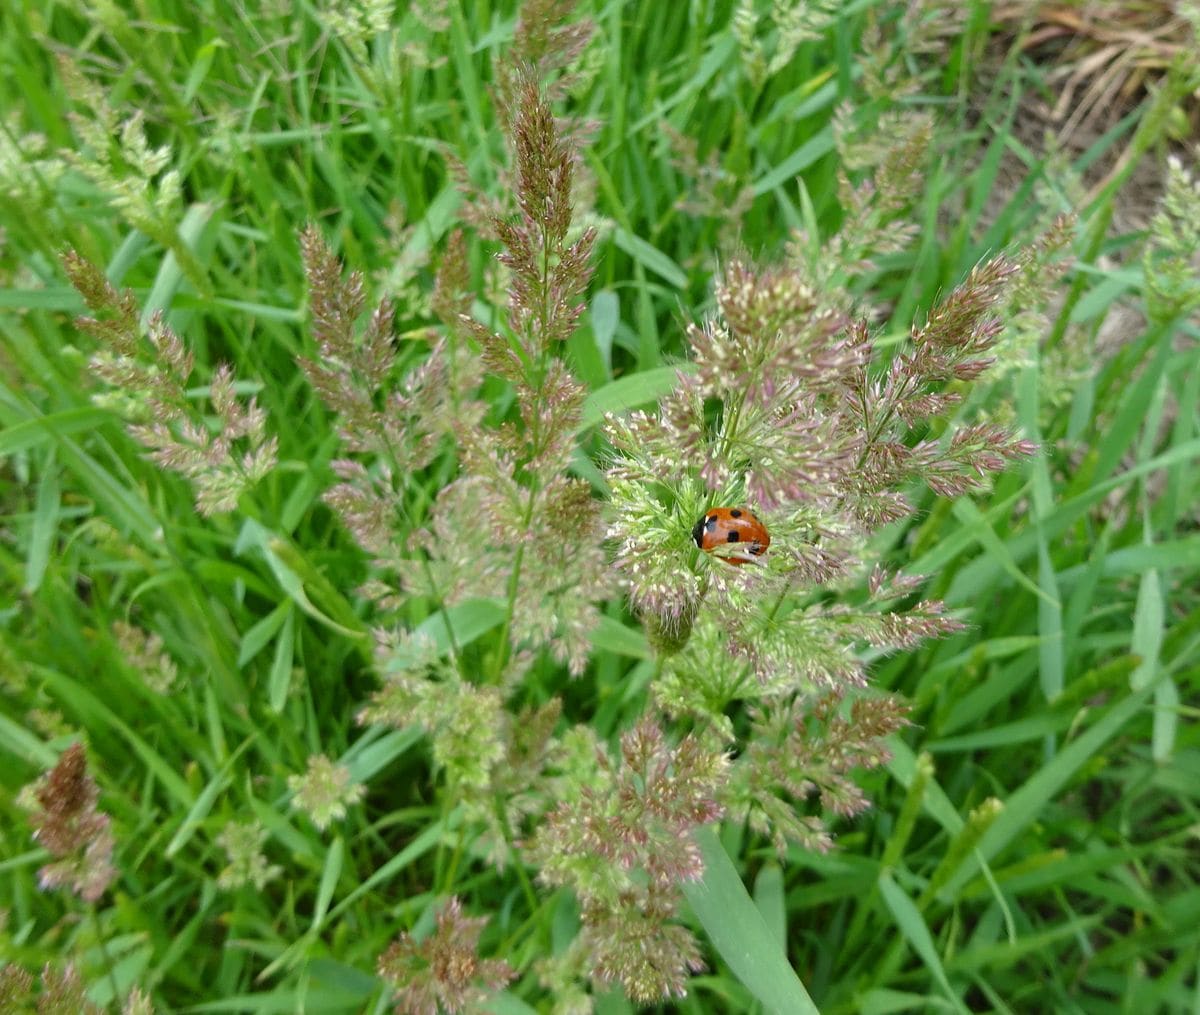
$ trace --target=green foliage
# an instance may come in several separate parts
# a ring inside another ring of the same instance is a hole
[[[685,1011],[1192,1010],[1200,961],[1196,754],[1200,356],[1196,337],[1196,187],[1189,154],[1162,166],[1166,193],[1143,236],[1112,233],[1134,169],[1150,167],[1196,74],[1184,62],[1072,168],[1109,155],[1117,167],[1089,206],[1064,200],[1075,185],[1017,139],[1020,94],[1049,86],[989,24],[989,5],[776,3],[610,4],[566,2],[187,6],[149,3],[0,7],[0,55],[14,84],[0,137],[0,764],[0,1009],[31,1012],[166,1011],[207,1004],[231,1011],[617,1011],[672,995]],[[753,502],[773,533],[764,567],[735,567],[691,544],[691,524],[710,505]],[[1145,313],[1114,347],[1105,326],[1123,302]],[[1016,154],[1028,175],[1000,195],[1001,166]]]

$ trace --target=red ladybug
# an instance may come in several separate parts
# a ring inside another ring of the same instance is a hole
[[[731,564],[737,566],[753,561],[765,553],[770,544],[770,536],[765,526],[750,510],[744,507],[717,507],[709,510],[696,523],[692,531],[692,539],[700,549],[709,552],[722,545],[741,544],[737,550],[729,554],[720,554],[721,558]]]

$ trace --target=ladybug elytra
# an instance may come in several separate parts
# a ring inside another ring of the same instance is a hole
[[[770,536],[765,526],[750,510],[744,507],[716,507],[708,510],[696,523],[692,531],[692,538],[699,549],[710,552],[719,546],[738,546],[733,552],[720,555],[722,559],[735,566],[754,561],[765,553],[770,544]]]

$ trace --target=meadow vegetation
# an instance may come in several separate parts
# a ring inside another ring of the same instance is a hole
[[[228,4],[143,3],[0,7],[0,57],[7,83],[0,152],[0,1012],[90,1012],[600,1012],[1195,1011],[1200,991],[1200,497],[1200,188],[1195,171],[1200,9],[1180,3],[1169,21],[1191,46],[1114,21],[987,3],[623,3],[564,0]],[[750,506],[771,531],[770,551],[747,564],[693,543],[695,521],[713,506]],[[1068,132],[1034,136],[1031,112],[1103,65]]]

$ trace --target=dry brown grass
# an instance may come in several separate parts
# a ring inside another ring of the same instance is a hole
[[[1046,120],[1053,124],[1062,144],[1070,146],[1076,137],[1094,138],[1137,103],[1178,57],[1197,49],[1196,31],[1180,10],[1182,4],[1168,0],[1144,0],[1135,3],[1112,0],[1046,3],[1035,0],[1020,0],[998,6],[993,14],[1000,23],[1011,25],[1015,33],[1023,33],[1016,44],[1044,68],[1047,82],[1056,93],[1056,100],[1044,110]],[[1199,105],[1193,101],[1185,112],[1193,134],[1197,125]]]

